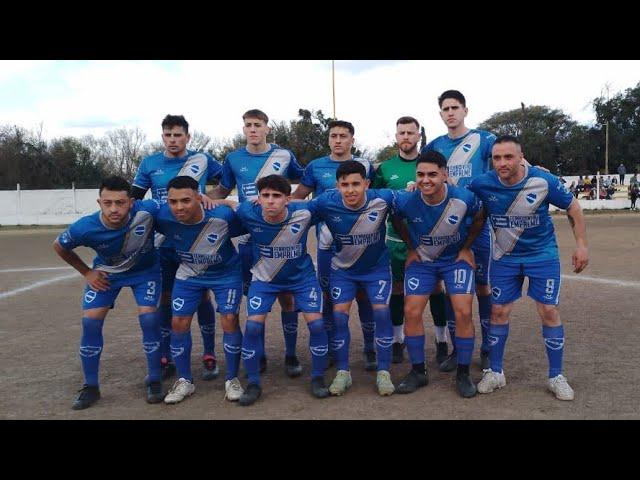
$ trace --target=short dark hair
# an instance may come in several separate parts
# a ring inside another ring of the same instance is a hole
[[[360,174],[364,178],[366,178],[366,171],[364,166],[361,162],[354,160],[348,160],[341,162],[336,171],[336,180],[338,180],[342,177],[352,174]]]
[[[184,189],[188,188],[199,192],[199,185],[197,181],[193,177],[182,175],[183,176],[178,176],[170,180],[167,186],[167,190],[172,188],[179,189]]]
[[[126,191],[128,196],[131,196],[131,186],[129,182],[124,178],[120,176],[115,175],[104,178],[102,181],[99,188],[99,196],[104,188],[110,191]]]
[[[350,122],[341,120],[332,120],[328,122],[328,130],[329,132],[332,128],[337,127],[347,128],[352,136],[354,135],[355,131],[354,127]]]
[[[430,150],[419,155],[416,162],[416,167],[421,163],[431,163],[436,164],[440,168],[446,168],[447,164],[447,159],[439,152]]]
[[[284,195],[289,196],[291,193],[291,185],[288,179],[280,175],[272,174],[261,178],[256,182],[256,186],[258,191],[259,192],[266,188],[269,188],[284,194]]]
[[[268,116],[262,111],[258,109],[252,109],[245,112],[242,117],[243,121],[247,118],[257,118],[264,122],[266,124],[268,124],[269,120]]]
[[[401,117],[397,120],[396,125],[397,126],[401,124],[407,124],[412,123],[416,124],[416,125],[419,130],[420,126],[418,120],[413,117],[409,116],[404,116],[402,117]]]
[[[495,140],[494,145],[496,144],[505,143],[513,143],[517,145],[522,149],[522,145],[518,138],[514,136],[510,135],[501,135]]]
[[[464,108],[466,105],[466,100],[464,96],[460,91],[456,90],[447,90],[441,94],[438,98],[438,102],[440,109],[442,106],[442,104],[445,99],[454,99],[460,102]]]
[[[183,115],[175,115],[167,114],[163,120],[161,125],[163,129],[169,129],[173,127],[183,127],[186,133],[188,133],[189,124],[188,123]]]

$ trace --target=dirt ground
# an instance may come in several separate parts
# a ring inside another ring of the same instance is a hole
[[[219,378],[210,382],[198,380],[201,369],[201,338],[194,319],[192,360],[197,393],[178,405],[148,405],[144,400],[143,378],[146,370],[135,306],[130,290],[123,290],[104,327],[105,345],[101,360],[101,400],[85,411],[73,411],[70,407],[83,381],[77,350],[80,336],[82,278],[63,264],[50,247],[60,229],[0,230],[0,419],[429,419],[640,419],[640,328],[638,324],[640,285],[640,214],[587,214],[590,266],[579,277],[571,272],[571,253],[575,243],[565,216],[554,216],[562,260],[563,276],[560,310],[566,331],[565,373],[576,393],[574,402],[558,402],[546,388],[547,361],[541,336],[541,327],[532,300],[525,295],[515,307],[505,357],[506,387],[492,394],[462,400],[455,391],[453,374],[443,374],[436,370],[433,328],[429,313],[425,314],[430,385],[413,394],[379,397],[375,390],[375,373],[363,371],[362,334],[355,310],[351,318],[352,344],[351,349],[353,386],[345,396],[314,400],[308,389],[310,364],[307,329],[300,319],[298,355],[306,370],[302,378],[290,379],[284,375],[284,345],[277,305],[267,323],[267,353],[270,365],[263,379],[263,397],[253,406],[244,408],[224,400],[224,358],[221,345],[222,331],[216,324],[216,349],[221,369]],[[392,378],[397,384],[410,366],[406,362],[391,367]],[[480,379],[477,339],[472,374],[476,381]],[[79,249],[86,261],[91,257],[88,250]],[[335,371],[330,368],[325,377],[329,383]],[[243,301],[241,324],[246,319]]]

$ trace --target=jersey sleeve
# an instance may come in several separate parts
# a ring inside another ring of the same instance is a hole
[[[289,151],[291,158],[287,171],[287,175],[290,180],[299,179],[303,177],[305,170],[299,163],[296,158],[293,152]]]
[[[313,172],[314,168],[313,165],[313,161],[306,166],[306,167],[301,178],[300,183],[305,186],[311,188],[315,190],[317,186],[317,182]]]
[[[383,171],[384,164],[385,163],[381,164],[376,173],[371,185],[371,188],[378,189],[386,187],[385,174],[384,169]]]
[[[474,193],[469,191],[469,196],[467,202],[467,214],[466,216],[472,219],[474,218],[478,211],[482,208],[482,204],[480,200]]]
[[[135,177],[133,181],[132,185],[145,190],[145,191],[151,188],[152,184],[150,176],[148,169],[148,157],[143,159],[139,166]]]
[[[222,166],[222,172],[220,182],[221,185],[228,190],[232,190],[236,185],[236,178],[231,166],[231,162],[229,156],[227,156]]]
[[[492,169],[492,149],[495,142],[497,138],[493,133],[487,133],[485,144],[485,149],[483,152],[483,162],[486,162],[486,166],[485,171],[488,171]]]
[[[219,208],[221,213],[228,224],[229,233],[229,237],[231,238],[246,234],[248,231],[243,225],[237,212],[227,206],[222,205],[216,208]]]
[[[211,155],[206,153],[207,159],[207,181],[215,180],[219,180],[222,176],[223,166]]]
[[[426,152],[435,150],[434,149],[434,144],[435,140],[433,140],[430,142],[425,146],[421,149],[420,154],[426,153]]]
[[[325,206],[327,198],[327,193],[322,193],[322,194],[307,202],[306,203],[307,207],[314,217],[321,221],[325,219],[324,214],[326,210],[324,206]]]
[[[549,192],[548,197],[549,203],[561,209],[566,210],[570,205],[574,198],[573,194],[559,181],[559,178],[553,175],[547,175],[546,179],[549,185]]]
[[[66,250],[72,250],[79,246],[83,245],[83,233],[85,230],[80,223],[82,219],[80,219],[72,224],[64,231],[58,236],[57,240],[58,244]]]
[[[377,176],[375,167],[374,166],[372,162],[369,162],[370,167],[369,170],[367,177],[370,181],[372,185],[374,183]]]
[[[144,210],[148,212],[156,219],[160,210],[160,205],[158,201],[152,199],[150,200],[139,200],[135,202],[138,204],[140,209]]]
[[[407,218],[406,211],[406,206],[413,194],[413,192],[409,192],[400,190],[396,190],[396,206],[392,214],[401,218]]]

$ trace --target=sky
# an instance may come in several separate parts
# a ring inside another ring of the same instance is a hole
[[[17,125],[30,129],[43,128],[43,137],[50,139],[68,135],[79,137],[89,134],[100,136],[116,127],[139,128],[147,135],[147,141],[160,141],[162,118],[168,113],[185,115],[191,131],[198,130],[219,141],[241,133],[243,112],[253,108],[261,109],[275,122],[297,119],[297,109],[322,110],[325,116],[333,116],[331,60],[295,61],[246,60],[154,61],[70,61],[0,61],[0,125]],[[458,89],[466,96],[469,113],[465,124],[471,129],[497,112],[533,105],[544,105],[562,110],[580,123],[592,124],[595,119],[591,100],[606,93],[605,86],[609,85],[609,96],[636,86],[640,79],[640,61],[532,60],[417,60],[336,60],[335,65],[335,117],[354,123],[356,146],[374,151],[392,142],[396,120],[405,114],[417,118],[425,127],[428,140],[447,132],[438,114],[437,96],[446,89]]]

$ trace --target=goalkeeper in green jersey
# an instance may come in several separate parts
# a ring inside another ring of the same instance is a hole
[[[414,183],[416,174],[416,160],[419,155],[418,144],[420,140],[420,123],[414,118],[407,115],[398,119],[396,123],[396,141],[398,148],[398,154],[385,161],[380,165],[373,183],[373,188],[386,188],[404,190],[409,183]],[[394,335],[394,341],[392,349],[392,363],[402,363],[405,348],[403,331],[404,309],[404,282],[405,262],[407,258],[407,246],[393,228],[388,220],[386,243],[390,253],[393,279],[393,287],[390,305]],[[440,293],[435,293],[430,296],[430,309],[434,320],[436,337],[436,360],[439,365],[447,358],[448,352],[446,337],[446,319],[444,307],[444,294],[440,289]]]

